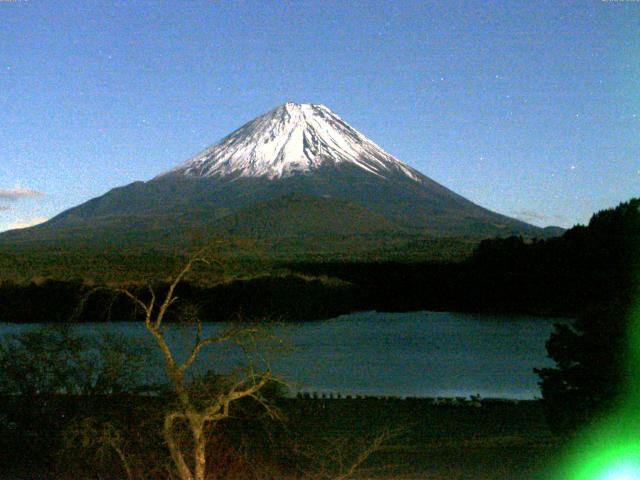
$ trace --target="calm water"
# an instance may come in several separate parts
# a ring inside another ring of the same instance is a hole
[[[354,394],[409,396],[467,396],[477,393],[484,397],[529,398],[539,396],[537,377],[531,369],[553,364],[546,358],[545,343],[556,320],[525,317],[426,312],[390,313],[363,312],[320,322],[300,323],[274,328],[272,332],[288,346],[288,352],[268,351],[262,361],[268,361],[274,372],[285,379],[294,391]],[[198,366],[228,371],[242,364],[245,358],[236,347],[229,346],[204,356]],[[84,324],[78,328],[87,332],[120,331],[132,338],[145,339],[149,336],[141,323],[115,323],[111,324]],[[170,327],[170,341],[176,351],[185,352],[192,333],[187,327]],[[161,375],[161,358],[155,354],[149,363],[152,375]],[[14,332],[35,327],[0,324],[0,333]],[[225,329],[224,324],[205,325],[205,334]]]

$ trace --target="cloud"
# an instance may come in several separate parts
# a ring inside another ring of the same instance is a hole
[[[528,223],[561,223],[566,221],[565,217],[561,215],[549,215],[538,212],[533,210],[525,209],[520,209],[522,210],[511,211],[510,215],[520,220],[524,221]]]
[[[44,194],[38,191],[30,189],[22,188],[4,189],[0,188],[0,199],[12,201],[21,199],[26,198],[35,198],[42,197]]]
[[[521,220],[529,222],[534,221],[544,221],[550,218],[546,215],[532,210],[522,209],[521,210],[513,211],[510,214]]]
[[[49,217],[40,216],[38,217],[34,217],[26,219],[20,219],[14,222],[9,224],[7,228],[9,230],[26,228],[40,224],[48,220]]]

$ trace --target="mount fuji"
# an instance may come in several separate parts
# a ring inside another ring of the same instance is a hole
[[[443,186],[392,156],[348,124],[324,105],[286,103],[249,122],[188,161],[146,182],[137,182],[118,188],[62,213],[41,225],[0,235],[0,241],[54,241],[72,239],[134,243],[171,241],[195,231],[229,236],[281,238],[313,236],[327,237],[389,233],[481,237],[515,234],[542,236],[544,230],[479,206]]]

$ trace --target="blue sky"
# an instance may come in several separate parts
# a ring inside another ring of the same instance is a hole
[[[125,183],[148,179],[180,163],[249,120],[286,101],[323,103],[395,156],[453,190],[486,207],[540,225],[585,223],[593,212],[640,194],[640,1],[621,1],[367,2],[77,1],[0,0],[0,230],[35,223]]]

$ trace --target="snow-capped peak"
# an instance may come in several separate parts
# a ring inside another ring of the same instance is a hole
[[[419,180],[418,173],[389,154],[345,122],[328,108],[320,104],[302,104],[288,102],[251,121],[169,173],[201,177],[225,176],[229,175],[255,177],[281,178],[316,169],[323,165],[349,163],[378,176],[384,177],[393,172],[399,172],[415,180]]]

